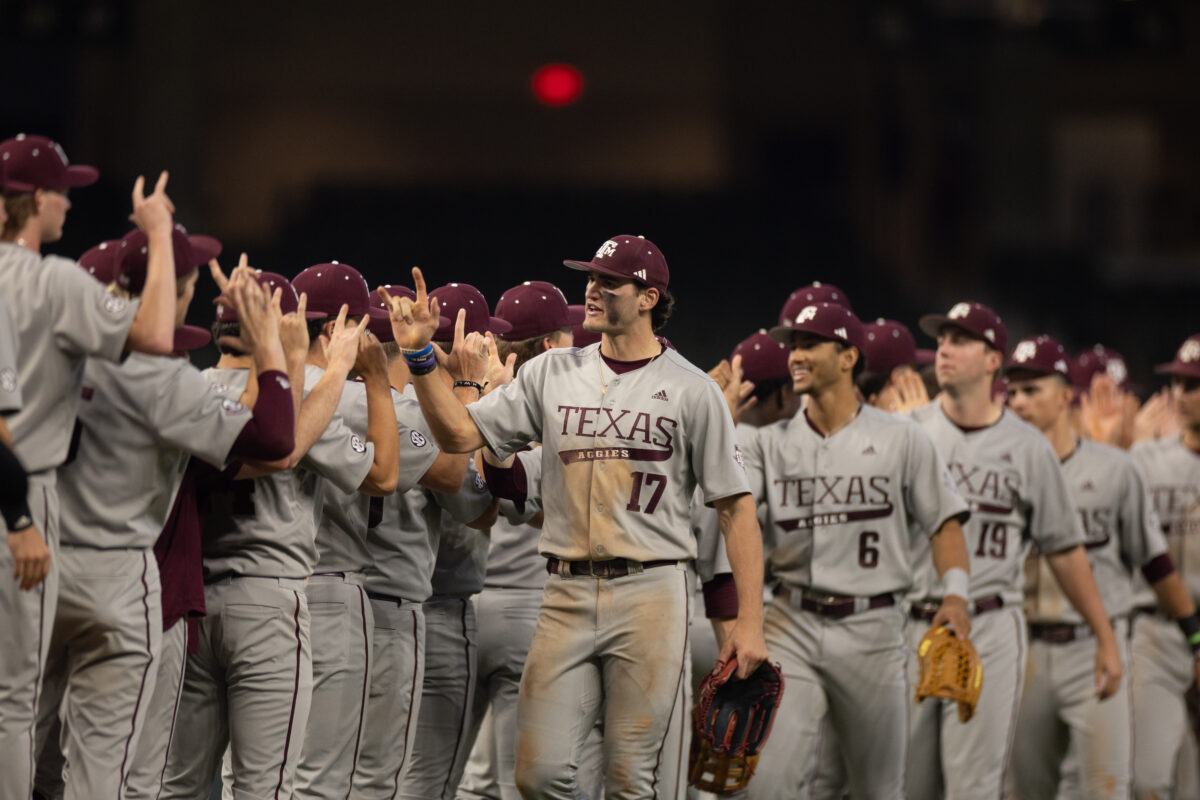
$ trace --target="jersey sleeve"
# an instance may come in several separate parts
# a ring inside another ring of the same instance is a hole
[[[968,504],[955,489],[947,467],[929,434],[917,422],[909,422],[908,427],[908,444],[905,472],[904,493],[909,516],[915,527],[926,536],[934,535],[947,520],[955,519],[964,524],[969,517]]]
[[[326,428],[302,459],[301,466],[324,477],[345,493],[357,491],[373,464],[374,446],[352,431],[340,416],[334,415]]]
[[[1154,509],[1144,474],[1131,457],[1127,462],[1118,511],[1118,522],[1121,539],[1122,555],[1130,568],[1137,568],[1145,565],[1157,557],[1167,552],[1167,546],[1160,522]]]
[[[524,450],[517,453],[515,458],[520,462],[526,478],[526,498],[541,505],[542,463],[543,452],[540,446],[530,450]]]
[[[55,340],[60,348],[75,355],[100,357],[112,361],[119,361],[124,353],[129,330],[136,315],[140,301],[127,299],[110,293],[85,271],[69,260],[49,256],[44,263],[52,283],[54,300],[51,306],[51,318],[47,321],[53,328]]]
[[[148,409],[151,426],[157,439],[189,453],[218,468],[223,468],[227,457],[237,438],[252,416],[248,408],[236,400],[220,396],[198,370],[185,361],[163,357],[145,357],[145,363],[158,374],[154,376],[159,388]],[[137,390],[143,393],[148,387],[143,383]]]
[[[716,383],[709,379],[698,393],[691,418],[686,428],[691,468],[703,493],[703,502],[710,506],[717,500],[748,493],[750,489],[744,464],[744,458],[728,407]]]
[[[544,354],[526,363],[512,382],[488,394],[466,407],[488,447],[502,460],[516,452],[532,441],[540,441],[542,437],[543,406],[542,399],[549,359]]]
[[[17,368],[18,334],[16,326],[4,303],[0,301],[0,414],[17,412],[22,408],[22,402]]]
[[[1022,499],[1029,505],[1028,516],[1031,537],[1043,554],[1049,554],[1061,551],[1083,544],[1085,539],[1079,518],[1075,510],[1071,494],[1056,453],[1048,440],[1039,435],[1037,444],[1032,450],[1029,472],[1028,496]]]
[[[436,503],[458,522],[465,525],[473,521],[485,512],[492,501],[492,497],[483,479],[476,470],[473,462],[468,462],[467,472],[459,491],[451,494],[436,492],[431,492]]]
[[[760,429],[745,424],[741,424],[735,427],[750,492],[757,504],[761,503],[766,500],[765,471],[764,465],[763,442]]]
[[[402,423],[398,423],[399,439],[400,443],[398,492],[404,492],[416,487],[438,457],[439,451],[423,432]]]

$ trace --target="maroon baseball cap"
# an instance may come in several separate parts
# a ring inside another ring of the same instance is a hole
[[[210,343],[212,338],[210,332],[199,326],[185,325],[175,330],[173,350],[177,352],[193,351],[204,347]]]
[[[570,307],[560,289],[551,283],[543,281],[526,281],[503,293],[496,305],[495,315],[513,326],[499,337],[507,341],[519,341],[550,334],[557,330],[582,323],[585,314],[582,306]]]
[[[121,288],[138,295],[144,287],[148,272],[148,236],[139,229],[135,229],[120,240],[120,252],[117,258],[117,269],[116,282]],[[172,232],[172,241],[176,277],[182,277],[219,255],[222,249],[221,243],[213,237],[188,234],[185,228],[177,222]]]
[[[924,333],[936,339],[944,327],[950,326],[956,327],[981,340],[1002,353],[1007,351],[1007,330],[1000,317],[988,306],[975,302],[958,302],[945,314],[928,314],[920,318],[919,327]]]
[[[840,305],[824,302],[819,302],[802,307],[792,321],[792,325],[779,325],[770,329],[769,334],[772,339],[791,347],[793,333],[807,332],[832,340],[855,346],[861,351],[863,338],[862,324],[852,312]]]
[[[1028,372],[1040,375],[1059,375],[1066,379],[1070,377],[1070,359],[1064,347],[1055,339],[1047,335],[1039,335],[1021,340],[1016,346],[1005,364],[1003,372],[1006,377],[1015,372]]]
[[[78,258],[79,265],[100,282],[107,285],[111,283],[116,279],[118,266],[118,255],[121,250],[121,239],[104,241],[90,249]]]
[[[662,290],[667,288],[669,281],[669,272],[665,258],[657,246],[642,236],[619,235],[606,240],[597,250],[591,261],[565,260],[564,265],[580,271],[594,271],[614,277],[632,279],[646,286]]]
[[[582,321],[573,325],[573,347],[584,347],[601,341],[602,337],[602,333],[584,330]],[[581,305],[570,305],[569,308],[574,315],[576,313],[583,317],[586,311],[585,306]]]
[[[1155,369],[1155,373],[1190,378],[1200,378],[1200,334],[1195,334],[1184,341],[1179,348],[1173,361],[1165,364],[1158,365]]]
[[[840,305],[848,310],[852,310],[849,299],[843,291],[831,284],[814,281],[811,285],[798,288],[790,294],[780,313],[778,324],[789,328],[803,307],[816,303],[828,303]]]
[[[475,287],[464,283],[449,283],[430,292],[430,296],[438,300],[442,319],[434,339],[440,341],[449,341],[453,339],[455,323],[459,309],[466,309],[464,333],[477,332],[481,333],[490,332],[497,335],[509,332],[513,327],[508,321],[492,316],[485,298]]]
[[[327,317],[337,317],[343,304],[348,307],[347,317],[370,317],[382,320],[388,313],[371,301],[372,294],[365,279],[359,271],[349,265],[335,261],[313,265],[292,278],[292,284],[297,293],[307,293],[307,310],[318,312]]]
[[[936,350],[925,348],[916,348],[916,359],[915,363],[918,365],[926,365],[935,363],[936,359]]]
[[[258,270],[256,274],[256,281],[272,295],[277,288],[281,290],[281,311],[284,315],[298,311],[299,301],[299,296],[293,285],[281,274]],[[222,305],[217,308],[217,322],[230,322],[239,320],[237,313],[231,308]],[[324,319],[327,315],[319,311],[308,310],[306,305],[306,320]]]
[[[10,182],[9,191],[31,191],[35,189],[58,189],[88,186],[98,180],[99,172],[95,167],[83,165],[71,165],[61,146],[44,136],[19,134],[15,137],[0,143],[0,162],[4,163],[6,186]]]
[[[731,353],[731,357],[740,355],[742,359],[743,378],[750,381],[781,379],[790,377],[788,366],[789,349],[787,345],[772,338],[766,329],[761,329],[739,343]]]
[[[1122,389],[1129,389],[1129,374],[1125,360],[1118,352],[1101,344],[1096,344],[1091,348],[1083,351],[1072,361],[1070,374],[1072,384],[1082,390],[1090,389],[1092,378],[1097,374],[1102,372],[1106,374]]]
[[[8,175],[6,164],[0,160],[0,191],[12,193],[26,193],[34,191],[34,187],[30,184],[25,183],[11,178]]]
[[[918,364],[918,355],[914,337],[905,325],[897,321],[880,318],[873,322],[863,326],[863,352],[866,368],[877,374],[888,375],[897,367]]]

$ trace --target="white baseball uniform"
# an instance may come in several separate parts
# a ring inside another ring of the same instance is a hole
[[[54,256],[42,256],[16,244],[0,242],[0,281],[17,334],[17,386],[23,401],[21,410],[7,417],[15,452],[29,474],[28,500],[34,521],[51,551],[50,572],[43,584],[31,591],[21,591],[14,580],[0,580],[0,619],[6,645],[0,649],[0,797],[24,797],[32,791],[34,754],[34,727],[44,663],[57,601],[59,528],[55,468],[66,459],[80,395],[85,358],[90,356],[119,361],[139,303],[108,294],[103,287],[72,261]],[[11,576],[14,568],[8,548],[0,548],[0,575]]]
[[[983,664],[984,686],[973,718],[962,724],[954,702],[932,699],[911,706],[907,780],[909,797],[956,797],[999,796],[1010,756],[1026,661],[1027,631],[1022,609],[1025,556],[1030,539],[1043,553],[1055,553],[1084,543],[1083,534],[1056,453],[1044,435],[1005,408],[998,422],[980,429],[966,430],[952,423],[937,400],[914,411],[912,415],[931,436],[948,467],[955,486],[968,503],[972,514],[963,531],[970,557],[972,626],[971,639]],[[940,584],[928,558],[915,557],[919,568],[911,599],[915,616],[941,602]],[[916,649],[925,626],[910,625],[909,674],[913,686],[917,679]]]
[[[623,364],[603,359],[596,344],[583,348],[550,350],[525,363],[515,381],[467,407],[488,446],[503,459],[532,441],[542,442],[542,498],[545,520],[538,548],[556,570],[545,584],[542,608],[524,670],[518,706],[517,787],[527,795],[572,798],[581,751],[599,714],[604,713],[607,797],[646,797],[659,790],[668,723],[679,700],[689,646],[687,632],[692,593],[686,562],[696,557],[696,545],[688,523],[694,487],[702,485],[707,504],[747,492],[729,412],[715,382],[671,349],[646,362]]]

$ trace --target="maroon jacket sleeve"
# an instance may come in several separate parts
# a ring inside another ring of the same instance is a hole
[[[252,418],[242,430],[231,449],[230,456],[235,458],[263,461],[274,461],[287,457],[294,449],[295,422],[293,400],[289,381],[283,372],[271,370],[258,375],[258,396],[254,406]]]
[[[735,618],[738,614],[738,601],[736,585],[732,573],[721,573],[716,575],[709,581],[702,584],[702,589],[705,605],[706,617],[710,619],[717,618]]]
[[[484,477],[492,496],[517,502],[522,502],[526,500],[528,491],[526,474],[520,460],[515,458],[513,467],[508,469],[495,467],[483,459]]]

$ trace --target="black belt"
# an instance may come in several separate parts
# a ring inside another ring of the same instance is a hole
[[[780,585],[775,589],[775,594],[794,607],[798,606],[801,610],[836,619],[847,617],[857,612],[893,606],[897,603],[893,592],[867,597],[861,597],[814,592],[808,589],[793,588],[785,585]]]
[[[411,605],[417,603],[417,601],[410,600],[403,598],[382,593],[366,590],[366,594],[369,599],[384,602],[395,603],[397,606],[407,604]]]
[[[551,574],[560,574],[563,564],[567,565],[567,570],[571,575],[586,576],[601,578],[612,578],[623,577],[641,570],[678,564],[678,560],[656,560],[640,562],[619,558],[602,561],[572,561],[549,557],[547,563],[547,571]]]
[[[1030,638],[1036,640],[1054,644],[1063,644],[1086,638],[1091,638],[1093,634],[1089,626],[1085,624],[1081,624],[1050,622],[1030,622],[1029,627]]]
[[[910,616],[915,620],[927,622],[932,622],[940,607],[942,601],[934,600],[926,600],[913,603],[910,607]],[[1002,608],[1005,604],[1002,595],[996,594],[968,602],[968,610],[973,616]]]

